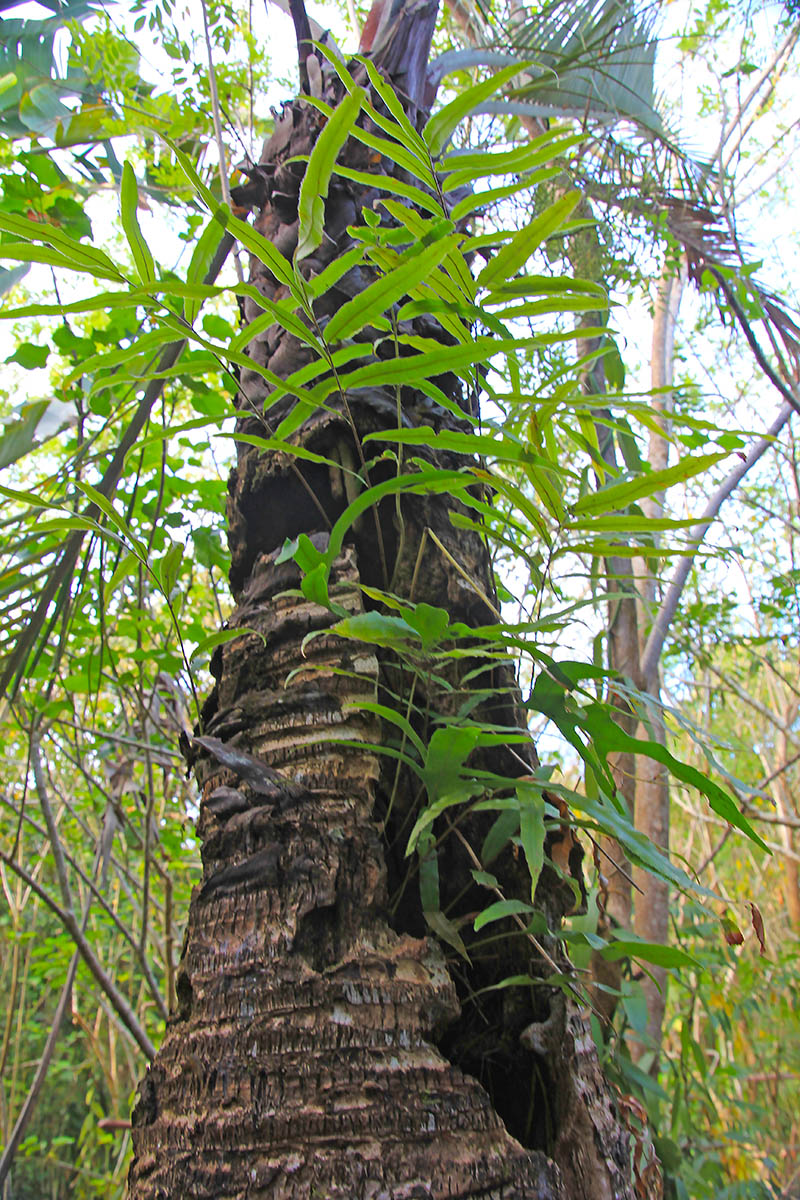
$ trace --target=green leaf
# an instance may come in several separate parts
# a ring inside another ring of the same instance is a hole
[[[167,143],[175,154],[178,163],[197,194],[203,201],[219,225],[221,233],[227,230],[263,263],[267,266],[278,281],[288,287],[293,293],[297,293],[297,281],[292,267],[272,243],[246,222],[234,216],[226,205],[220,205],[210,189],[204,184],[187,155],[167,137]]]
[[[332,630],[340,636],[356,639],[370,644],[401,649],[418,638],[416,631],[402,618],[376,612],[363,612],[346,618],[336,623]]]
[[[431,116],[423,129],[422,136],[433,158],[441,154],[454,131],[463,119],[482,103],[522,72],[531,63],[522,63],[504,68],[478,84],[459,92],[455,99]]]
[[[370,115],[375,114],[381,122],[381,127],[399,140],[412,153],[416,154],[426,166],[429,165],[427,145],[410,121],[393,87],[382,77],[372,61],[367,57],[357,55],[354,59],[365,67],[372,87],[382,99],[396,124],[391,125],[369,105]]]
[[[206,224],[195,245],[187,272],[186,280],[188,284],[201,285],[210,266],[225,231],[216,217],[212,216]],[[189,325],[193,324],[202,306],[202,299],[200,295],[192,296],[187,295],[184,301],[184,316]]]
[[[497,878],[491,873],[479,870],[471,869],[470,873],[474,881],[481,886],[494,889],[500,887]]]
[[[510,339],[504,342],[491,338],[478,337],[470,345],[440,346],[434,343],[435,348],[412,356],[385,360],[357,368],[340,378],[342,388],[351,388],[374,385],[390,385],[410,386],[423,380],[450,372],[461,373],[479,363],[485,362],[489,354],[511,355],[517,350],[530,348],[530,339]],[[326,388],[326,395],[334,390],[335,384],[329,383]]]
[[[522,191],[530,189],[545,181],[561,174],[560,168],[556,167],[542,169],[520,178],[509,184],[489,189],[466,196],[452,208],[450,215],[454,221],[458,221],[471,213],[498,203]]]
[[[304,575],[301,584],[303,595],[312,602],[326,609],[330,607],[330,602],[328,590],[328,580],[330,569],[327,563],[323,562],[314,567]]]
[[[120,194],[120,212],[123,228],[130,246],[138,276],[142,283],[154,282],[156,274],[153,257],[141,232],[137,216],[138,198],[138,188],[136,178],[131,164],[127,160],[123,166]]]
[[[633,958],[666,968],[699,967],[699,961],[678,947],[643,941],[632,937],[627,938],[616,938],[600,951],[601,957],[608,961],[617,961],[623,958]]]
[[[448,944],[469,964],[470,960],[464,943],[454,923],[450,920],[439,910],[431,911],[423,908],[423,915],[426,922],[435,935]]]
[[[520,805],[520,836],[531,879],[531,899],[533,900],[543,864],[545,832],[544,820],[545,802],[540,790],[521,787],[516,790]]]
[[[326,340],[330,343],[351,336],[416,288],[431,275],[460,240],[460,235],[452,234],[428,246],[418,245],[401,257],[397,266],[379,277],[362,292],[347,302],[333,314],[324,331]]]
[[[508,899],[495,902],[477,916],[474,921],[474,929],[476,933],[486,925],[513,915],[522,914],[533,914],[536,910],[528,903],[514,899]]]
[[[366,94],[362,88],[356,88],[343,99],[328,119],[311,154],[301,186],[298,204],[299,224],[298,246],[295,252],[295,262],[299,262],[313,252],[322,242],[324,225],[325,205],[334,164],[354,125]]]
[[[365,711],[375,713],[384,721],[397,727],[416,749],[422,759],[425,754],[425,745],[407,718],[400,713],[386,705],[375,702],[359,700],[353,707],[360,711]],[[346,705],[345,708],[352,707]]]
[[[613,483],[583,496],[575,504],[573,510],[576,515],[598,512],[606,514],[615,509],[620,509],[637,500],[649,496],[704,472],[728,456],[725,451],[698,456],[686,456],[672,466],[660,471],[651,471],[634,479],[620,483]]]
[[[430,801],[435,802],[452,794],[459,794],[463,793],[462,769],[467,758],[477,745],[481,736],[481,728],[477,726],[448,726],[434,730],[429,743],[423,773]]]
[[[536,249],[551,236],[563,230],[567,219],[580,201],[580,193],[576,189],[559,198],[494,254],[478,277],[479,286],[490,289],[503,284],[518,273]]]
[[[184,547],[176,542],[170,541],[167,549],[161,559],[158,572],[164,595],[169,598],[177,582],[184,551]]]
[[[470,486],[474,481],[472,477],[461,472],[430,469],[394,477],[361,492],[337,520],[331,533],[326,558],[331,564],[341,550],[345,535],[355,520],[364,512],[385,497],[407,491],[414,493],[456,493]]]
[[[50,351],[50,347],[46,345],[38,345],[28,342],[24,342],[17,346],[16,351],[5,360],[6,363],[16,363],[28,370],[43,368],[47,361]]]
[[[413,177],[429,188],[436,189],[436,180],[429,167],[424,164],[417,155],[411,152],[401,143],[395,140],[381,137],[356,125],[351,129],[351,136],[357,141],[368,147],[387,160],[388,164],[401,167]],[[334,110],[324,101],[308,98],[308,103],[327,116],[331,116]]]
[[[408,624],[418,635],[422,642],[423,650],[430,651],[439,643],[449,626],[449,613],[445,609],[432,606],[422,602],[405,612],[405,619]]]
[[[449,191],[472,183],[476,180],[506,175],[523,175],[563,154],[566,150],[585,141],[585,133],[574,134],[569,132],[563,126],[554,128],[522,145],[510,150],[487,152],[466,149],[451,152],[442,161],[441,168],[446,174],[443,191]]]
[[[124,277],[109,257],[97,248],[75,240],[53,225],[30,220],[8,212],[0,212],[0,230],[33,244],[29,248],[33,251],[38,245],[42,250],[49,246],[56,252],[59,260],[58,264],[89,272],[100,278],[109,278],[124,282]],[[8,256],[9,243],[0,244],[0,257]]]
[[[104,608],[107,608],[112,595],[123,580],[140,568],[141,562],[137,555],[130,551],[123,555],[111,577],[104,586],[103,597]]]
[[[257,630],[246,626],[239,626],[235,628],[219,630],[200,641],[189,657],[191,661],[203,656],[214,650],[217,646],[227,644],[241,636],[253,634],[260,638],[262,642],[267,643],[264,634]]]
[[[484,841],[480,856],[481,863],[485,866],[489,866],[517,833],[520,827],[520,810],[512,808],[501,812],[492,825]]]
[[[107,518],[137,555],[142,563],[147,564],[147,553],[146,548],[142,542],[136,538],[126,521],[117,513],[112,504],[105,496],[94,487],[81,480],[75,479],[75,485]]]

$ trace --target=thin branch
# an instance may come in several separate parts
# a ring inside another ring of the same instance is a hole
[[[27,659],[45,625],[51,605],[61,591],[68,588],[86,531],[81,529],[73,532],[67,539],[59,561],[54,565],[25,628],[8,658],[0,675],[0,695],[7,693],[10,686],[12,697],[18,688]],[[165,346],[156,369],[159,376],[149,382],[135,413],[123,435],[97,489],[103,497],[109,498],[114,492],[123,472],[127,456],[142,432],[167,380],[166,373],[176,363],[187,343],[187,338]],[[205,287],[215,283],[234,241],[232,235],[226,232],[222,237],[203,281]],[[100,517],[100,509],[92,501],[80,515],[83,519],[94,521]]]
[[[0,1158],[0,1189],[3,1189],[17,1150],[39,1099],[55,1049],[65,1014],[71,999],[74,981],[80,956],[76,949],[72,957],[47,1039],[40,1058],[35,1075],[11,1133]],[[88,903],[84,919],[88,916]]]
[[[777,373],[768,360],[757,340],[750,324],[727,281],[716,267],[707,264],[707,268],[717,281],[754,355],[759,366],[784,399],[795,411],[800,412],[800,403],[795,388],[786,383]]]
[[[39,884],[25,868],[4,851],[0,849],[0,858],[43,902],[61,922],[70,934],[87,966],[121,1020],[149,1061],[153,1059],[157,1051],[142,1027],[129,1003],[119,991],[100,963],[73,913],[60,907],[43,886]]]
[[[722,506],[752,467],[766,452],[789,419],[798,404],[796,398],[793,403],[784,404],[766,434],[755,443],[742,461],[733,468],[709,501],[700,520],[691,531],[690,540],[694,545],[694,552],[685,554],[678,566],[653,623],[641,661],[642,678],[649,679],[657,667],[668,631],[675,616],[682,593],[690,573],[697,552],[709,528],[717,517]]]
[[[222,134],[219,99],[207,10],[206,0],[201,0],[201,4],[208,62],[209,82],[213,121],[218,154],[218,165],[222,198],[226,205],[233,209],[228,178],[225,147]],[[238,248],[234,243],[234,259],[239,283],[244,283],[244,275],[238,253]]]
[[[162,996],[146,954],[142,950],[132,933],[114,910],[108,903],[92,878],[82,867],[78,861],[65,851],[66,860],[90,892],[95,901],[102,909],[136,956],[149,987],[151,995],[162,1018],[166,1021],[169,1014],[167,1005]],[[46,830],[27,813],[22,813],[25,823],[40,836],[46,836]],[[20,810],[6,797],[0,796],[0,802],[17,816]],[[114,866],[119,870],[119,864],[115,861]]]

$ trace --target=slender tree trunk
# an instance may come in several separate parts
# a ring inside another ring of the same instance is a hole
[[[230,624],[251,631],[218,649],[213,666],[217,682],[191,750],[201,797],[198,830],[203,849],[203,879],[193,896],[177,988],[178,1004],[159,1053],[141,1086],[135,1115],[131,1198],[339,1198],[484,1197],[598,1200],[631,1196],[628,1143],[597,1061],[585,1018],[557,989],[536,986],[485,994],[482,989],[517,970],[545,979],[548,969],[523,934],[509,938],[505,959],[475,946],[469,967],[426,934],[415,879],[409,879],[403,851],[418,800],[410,781],[374,750],[388,735],[363,704],[404,685],[399,664],[330,633],[332,613],[300,596],[298,567],[278,559],[285,539],[304,532],[321,546],[345,505],[365,434],[396,426],[398,397],[379,391],[354,393],[309,417],[295,436],[296,443],[344,469],[240,445],[229,489],[231,580],[237,607]],[[362,610],[365,583],[448,608],[452,621],[485,623],[494,587],[483,539],[449,521],[455,500],[423,495],[364,515],[334,566],[330,596],[351,614]],[[297,199],[303,165],[287,160],[310,151],[322,123],[314,108],[299,102],[286,107],[261,160],[266,197],[256,227],[290,258],[297,241]],[[409,114],[418,117],[422,94],[408,63],[426,59],[436,4],[405,9],[378,65],[410,96]],[[302,267],[315,275],[349,246],[347,228],[381,193],[334,178],[326,208],[326,239]],[[476,907],[485,903],[469,875],[486,826],[472,816],[441,846],[440,877],[448,899],[473,887]],[[251,341],[249,355],[284,377],[303,364],[305,352],[297,340],[273,326]],[[513,674],[495,667],[480,712],[499,724],[518,729]],[[265,436],[261,411],[268,393],[259,374],[242,372],[239,429]],[[417,392],[402,391],[403,420],[458,428],[458,419]],[[571,889],[546,868],[536,898],[554,929],[571,903]],[[533,748],[499,746],[492,754],[493,769],[516,776],[536,763]],[[370,279],[357,267],[322,299],[320,321]],[[509,895],[525,894],[523,866],[509,849],[493,867]],[[397,169],[352,142],[343,151],[349,165],[376,172]],[[252,261],[252,280],[263,295],[280,299],[280,289],[263,264]],[[454,402],[466,404],[457,380],[442,380]],[[340,99],[339,84],[323,76],[328,101]],[[371,484],[397,465],[388,460],[372,472]],[[252,322],[260,307],[248,299],[242,315]],[[463,697],[463,678],[455,676],[452,703]],[[438,465],[461,465],[465,460],[441,455]],[[267,415],[276,424],[286,412],[276,405]]]
[[[610,555],[604,559],[606,590],[609,596],[607,633],[609,670],[622,681],[628,680],[636,687],[639,681],[638,597],[631,558],[620,555]],[[632,925],[632,867],[621,844],[613,837],[603,836],[598,843],[597,864],[600,882],[601,914],[598,932],[607,934],[616,929],[629,929]],[[595,951],[592,956],[593,1005],[609,1030],[616,1010],[623,977],[622,961],[610,962]],[[574,240],[572,264],[578,275],[600,280],[600,245],[595,229],[590,227]],[[609,767],[617,789],[634,819],[636,758],[632,753],[616,751],[609,755]],[[624,692],[612,683],[609,698],[615,710],[615,719],[623,730],[632,737],[639,723]],[[617,457],[614,436],[609,422],[598,420],[595,425],[600,455],[607,468],[617,470]],[[606,393],[605,367],[603,358],[592,361],[582,383],[588,394],[598,396]],[[597,339],[579,339],[577,353],[580,360],[600,348]],[[592,220],[591,206],[583,204],[584,215]]]
[[[680,302],[686,280],[686,266],[683,260],[677,270],[669,263],[665,264],[659,282],[654,315],[651,363],[651,385],[654,391],[653,408],[662,415],[651,433],[648,460],[654,471],[667,469],[669,457],[669,431],[673,397],[675,333]],[[639,765],[635,791],[635,821],[637,830],[669,854],[670,799],[668,770],[661,764],[643,757]],[[666,881],[638,869],[633,877],[638,889],[635,906],[634,931],[646,941],[665,944],[669,941],[669,887]],[[656,1052],[651,1065],[652,1072],[656,1074],[669,977],[663,968],[653,966],[640,982],[648,1005],[647,1042],[641,1043],[634,1039],[631,1048],[635,1059],[655,1046]],[[652,699],[646,724],[642,725],[641,736],[666,745],[666,731],[661,704],[660,668],[658,663],[640,683],[644,693]],[[645,610],[654,611],[656,606],[655,580],[645,567],[640,580],[640,592]],[[664,496],[662,492],[643,501],[644,513],[655,520],[664,516]]]

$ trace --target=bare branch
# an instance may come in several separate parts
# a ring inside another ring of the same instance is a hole
[[[700,520],[691,531],[690,540],[694,545],[694,553],[688,553],[682,558],[668,587],[652,626],[642,658],[641,669],[643,678],[648,680],[657,667],[666,638],[692,567],[696,553],[723,505],[747,473],[773,444],[774,440],[789,420],[798,403],[796,399],[793,404],[785,403],[765,435],[754,444],[743,460],[733,468],[709,501]]]

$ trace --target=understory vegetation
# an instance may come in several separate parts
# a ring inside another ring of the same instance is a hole
[[[297,47],[284,14],[202,0],[202,20],[167,0],[43,2],[47,17],[0,3],[0,468],[0,709],[4,778],[0,793],[0,1197],[124,1196],[134,1091],[175,1007],[183,925],[199,871],[197,791],[185,764],[220,653],[249,631],[232,627],[225,501],[238,443],[291,464],[299,506],[338,511],[325,540],[287,536],[281,557],[300,568],[302,598],[329,611],[355,662],[390,659],[392,682],[360,706],[381,724],[386,800],[380,819],[395,926],[438,939],[454,978],[477,962],[482,989],[461,988],[476,1025],[512,1008],[514,988],[558,988],[590,1011],[593,1036],[631,1138],[631,1175],[645,1196],[661,1164],[667,1196],[693,1199],[800,1196],[800,658],[800,451],[796,443],[800,327],[792,291],[799,230],[789,171],[797,140],[797,18],[788,5],[747,8],[717,0],[640,11],[622,0],[547,3],[540,8],[453,3],[440,14],[431,63],[442,81],[433,114],[419,122],[367,57],[338,51],[356,42],[368,12],[358,2],[310,13],[316,50],[298,81],[321,132],[302,162],[295,246],[275,246],[253,228],[261,141],[280,129],[280,103],[298,94]],[[405,544],[406,503],[445,494],[453,527],[479,537],[493,568],[489,595],[429,526],[415,547]],[[439,561],[482,617],[470,623],[414,595],[425,554]],[[318,271],[312,266],[337,189],[374,197],[348,220],[351,248]],[[360,613],[341,605],[334,568],[341,551],[358,539],[375,546]],[[304,362],[281,378],[247,353],[253,334],[274,327],[300,341]],[[349,431],[332,458],[300,430],[311,413],[346,415]],[[526,937],[546,974],[508,975],[503,938]],[[349,412],[367,388],[385,397],[380,426],[365,433]],[[234,397],[246,374],[260,376],[267,400],[241,423]],[[524,727],[491,708],[499,679],[513,678]],[[492,867],[505,855],[524,869],[526,896],[509,895]],[[448,872],[452,846],[470,859],[471,886],[456,890]],[[247,282],[250,255],[273,272],[272,297]],[[360,280],[347,301],[319,316],[345,276]],[[543,878],[565,899],[563,919],[541,903]],[[508,746],[507,772],[485,767],[484,750]],[[391,514],[397,542],[385,545],[377,514]],[[514,1136],[548,1121],[533,1105]],[[403,411],[411,391],[423,398],[412,422]],[[394,807],[401,777],[414,807]]]

